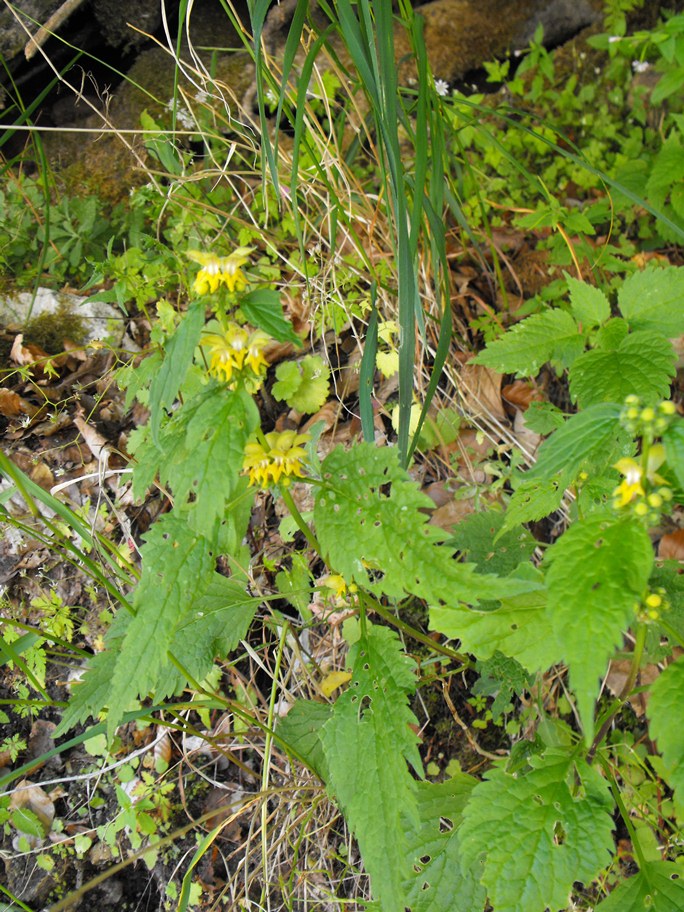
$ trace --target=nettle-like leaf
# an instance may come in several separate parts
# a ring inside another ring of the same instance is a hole
[[[590,465],[596,471],[611,464],[616,459],[613,455],[617,447],[626,445],[628,439],[619,422],[621,404],[601,403],[589,407],[569,418],[562,427],[544,442],[540,448],[536,463],[525,473],[525,479],[545,479],[550,480],[559,474],[566,484],[572,483],[583,469]]]
[[[678,483],[683,490],[684,488],[684,420],[678,418],[669,426],[663,435],[662,439],[665,447],[667,465],[674,473]]]
[[[604,293],[596,287],[568,276],[566,276],[570,297],[570,304],[573,315],[584,330],[593,328],[601,325],[609,319],[611,312],[610,303]]]
[[[349,582],[354,580],[373,593],[399,599],[412,594],[432,604],[455,604],[459,599],[475,605],[481,599],[495,599],[531,588],[525,580],[502,580],[494,576],[477,574],[474,565],[460,563],[454,558],[453,548],[443,543],[446,533],[427,523],[427,509],[435,506],[399,464],[396,448],[377,448],[370,444],[358,444],[348,451],[339,446],[322,462],[322,483],[317,492],[314,514],[316,529],[327,563]]]
[[[596,907],[596,912],[680,912],[684,907],[684,876],[681,866],[672,862],[655,861],[646,863],[640,872],[619,885],[608,897]]]
[[[479,912],[484,908],[486,893],[480,882],[482,874],[482,864],[479,859],[473,866],[464,866],[461,859],[458,833],[463,817],[463,811],[477,780],[465,774],[460,774],[442,783],[421,782],[416,784],[416,797],[420,824],[408,824],[409,851],[406,866],[411,875],[407,883],[407,908],[412,912]]]
[[[530,756],[531,771],[516,776],[506,773],[500,765],[486,774],[486,779],[475,787],[464,812],[464,822],[459,833],[462,864],[471,865],[484,856],[483,882],[495,912],[541,912],[565,908],[574,882],[590,883],[609,862],[612,850],[612,801],[609,788],[596,769],[563,750],[548,750],[544,756]]]
[[[569,667],[570,681],[577,698],[578,708],[587,740],[592,741],[594,730],[594,703],[598,695],[600,678],[604,675],[609,658],[622,641],[624,632],[634,618],[635,606],[645,589],[653,564],[653,548],[648,534],[643,525],[633,518],[616,519],[612,514],[595,514],[574,524],[546,553],[544,562],[547,567],[548,611],[564,661]]]
[[[291,342],[300,348],[301,340],[294,331],[291,323],[284,314],[279,291],[261,288],[252,291],[241,297],[240,302],[240,309],[248,322],[270,335],[279,342]]]
[[[556,309],[533,315],[515,325],[502,336],[487,345],[484,351],[476,356],[472,363],[481,364],[501,372],[514,373],[524,376],[534,376],[547,361],[556,360],[567,366],[584,351],[585,340],[572,316],[564,311]]]
[[[528,561],[537,546],[537,542],[528,531],[519,524],[500,535],[507,514],[491,510],[472,514],[459,523],[448,542],[464,553],[484,572],[488,570],[504,575],[514,570],[520,563]]]
[[[647,712],[649,719],[651,736],[657,743],[658,748],[662,755],[667,779],[673,789],[676,812],[679,819],[684,820],[684,728],[674,722],[680,717],[682,704],[684,700],[684,658],[680,658],[667,667],[651,686]]]
[[[406,822],[419,827],[415,782],[408,769],[408,763],[422,776],[422,766],[417,747],[417,737],[409,726],[418,724],[407,703],[416,686],[414,662],[403,652],[400,640],[391,629],[368,624],[350,651],[351,683],[335,702],[332,717],[321,728],[321,739],[329,772],[329,787],[339,802],[358,841],[366,868],[370,874],[374,894],[385,912],[393,912],[406,906],[405,882],[408,845]]]
[[[329,771],[321,739],[322,727],[332,718],[333,708],[330,704],[301,699],[295,702],[285,717],[278,721],[276,733],[289,751],[297,755],[305,763],[325,782],[329,781]]]
[[[300,361],[284,361],[277,365],[276,370],[277,381],[272,388],[272,394],[279,401],[285,400],[290,407],[305,414],[310,414],[318,411],[328,398],[330,370],[321,357],[309,355]]]
[[[684,269],[675,267],[662,268],[651,267],[628,276],[618,292],[618,302],[621,313],[628,321],[633,330],[650,330],[672,339],[684,334],[684,309],[681,305],[684,298]]]
[[[541,588],[537,591],[503,601],[501,607],[491,610],[480,611],[460,606],[433,607],[430,611],[430,627],[452,638],[460,640],[461,649],[481,659],[488,659],[498,651],[507,656],[512,656],[531,673],[545,670],[561,660],[561,649],[556,639],[554,628],[546,607],[547,601],[546,592]]]
[[[208,541],[190,528],[185,518],[167,514],[161,516],[144,536],[145,542],[141,549],[143,572],[135,594],[134,606],[137,612],[128,624],[113,671],[107,702],[109,706],[108,733],[111,738],[128,705],[138,697],[146,696],[156,688],[178,625],[186,615],[192,603],[189,593],[199,593],[209,580],[214,560]]]
[[[665,397],[669,394],[671,380],[675,373],[676,356],[672,344],[662,335],[647,331],[637,331],[624,338],[617,348],[610,351],[594,350],[586,352],[576,359],[570,370],[569,380],[572,398],[583,408],[601,402],[623,402],[626,396],[633,394],[648,401]]]
[[[497,541],[503,535],[525,523],[537,521],[549,515],[558,509],[562,501],[566,489],[573,480],[571,472],[561,472],[551,478],[529,478],[527,472],[517,484],[514,492],[507,506],[504,520]]]
[[[211,384],[205,391],[181,407],[160,434],[159,446],[149,439],[138,449],[134,479],[136,494],[150,486],[156,471],[162,484],[171,486],[175,509],[188,508],[190,524],[199,531],[209,532],[224,515],[228,503],[244,485],[240,476],[244,457],[244,446],[259,421],[258,411],[251,397],[243,390],[229,390],[217,384]]]

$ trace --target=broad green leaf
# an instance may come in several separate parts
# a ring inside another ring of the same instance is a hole
[[[244,445],[258,423],[258,412],[252,398],[243,391],[226,389],[218,384],[211,384],[205,391],[180,408],[161,433],[158,447],[150,439],[144,442],[137,452],[138,464],[134,478],[136,494],[148,486],[156,468],[161,482],[171,487],[176,508],[189,507],[193,527],[208,534],[224,516],[228,504],[238,490],[244,491],[243,480],[240,476],[244,457]]]
[[[594,341],[594,348],[601,350],[613,351],[617,349],[629,333],[629,325],[626,320],[616,317],[611,319],[600,328],[597,332]]]
[[[433,604],[455,604],[459,599],[475,605],[481,599],[497,599],[506,594],[525,591],[529,585],[523,580],[502,580],[494,576],[477,574],[473,565],[460,563],[454,559],[452,548],[443,543],[446,533],[427,523],[427,510],[434,504],[418,488],[406,471],[399,466],[396,448],[377,448],[370,444],[358,444],[348,451],[339,446],[322,463],[322,483],[317,492],[314,514],[316,528],[326,561],[349,582],[355,580],[372,592],[400,599],[410,593]]]
[[[684,269],[680,267],[657,268],[650,267],[628,277],[622,285],[618,294],[618,302],[621,313],[628,321],[632,329],[649,330],[663,335],[669,338],[676,338],[684,333]]]
[[[539,434],[546,435],[562,427],[565,421],[565,415],[561,410],[549,402],[542,402],[532,401],[524,414],[525,426],[531,430]]]
[[[537,542],[529,532],[520,525],[510,529],[502,535],[498,534],[504,525],[507,514],[490,510],[470,515],[457,525],[449,543],[475,563],[481,572],[494,572],[503,576],[514,570],[520,563],[529,559],[537,546]]]
[[[290,322],[284,315],[279,292],[271,289],[256,289],[240,298],[240,309],[248,322],[267,333],[280,342],[291,342],[297,346],[301,347],[301,341],[294,331]]]
[[[330,371],[328,367],[320,356],[308,356],[299,361],[284,361],[277,365],[276,370],[277,381],[273,386],[271,392],[278,401],[286,400],[289,406],[304,414],[311,414],[319,410],[328,397]]]
[[[544,756],[530,756],[531,770],[525,774],[509,775],[500,765],[485,775],[487,779],[476,786],[464,812],[465,819],[460,831],[461,864],[471,865],[484,856],[484,884],[495,912],[541,912],[566,908],[574,881],[589,884],[609,862],[612,854],[612,801],[609,788],[596,769],[560,750],[548,750]]]
[[[651,737],[655,740],[662,756],[668,781],[674,791],[674,801],[678,818],[684,821],[684,727],[676,721],[681,717],[681,709],[684,698],[684,658],[679,658],[676,662],[667,666],[652,685],[650,691],[650,697],[647,710]]]
[[[187,593],[199,593],[200,587],[208,582],[214,561],[206,539],[192,531],[184,518],[167,514],[160,517],[145,535],[145,543],[141,549],[143,573],[135,594],[136,615],[131,619],[122,642],[112,677],[107,702],[109,706],[108,725],[108,737],[113,736],[116,726],[132,701],[138,697],[143,697],[155,690],[177,626],[186,614],[191,603]]]
[[[198,344],[205,317],[205,305],[199,301],[190,305],[186,314],[181,321],[176,331],[167,344],[164,359],[157,373],[153,375],[149,397],[150,421],[153,439],[157,442],[159,430],[164,411],[172,406],[193,359],[194,350]]]
[[[540,448],[536,463],[526,472],[525,479],[540,478],[550,480],[560,472],[569,485],[576,479],[582,469],[592,464],[596,470],[599,466],[606,467],[615,461],[613,454],[617,445],[628,438],[619,423],[621,404],[601,403],[587,408],[568,419],[563,426],[544,442]]]
[[[640,872],[621,884],[602,902],[596,908],[596,912],[680,912],[684,907],[684,872],[681,866],[672,862],[655,861],[646,863]]]
[[[397,636],[390,628],[369,625],[349,652],[349,663],[352,668],[352,681],[334,705],[332,718],[322,726],[321,740],[329,770],[329,787],[339,803],[359,843],[365,867],[370,874],[373,892],[385,912],[394,912],[407,906],[404,886],[406,858],[408,850],[407,823],[417,826],[416,782],[409,772],[408,763],[422,776],[422,766],[417,747],[417,737],[409,727],[418,722],[409,707],[408,699],[416,687],[414,663],[404,652]]]
[[[662,440],[665,447],[667,465],[675,474],[679,486],[684,490],[684,420],[678,418],[671,424],[663,435]]]
[[[169,650],[193,680],[202,681],[210,671],[217,657],[224,658],[237,648],[241,640],[245,638],[254,615],[262,600],[248,595],[240,583],[214,572],[210,574],[208,584],[203,584],[196,598],[194,591],[188,593],[188,609],[185,616],[176,629]],[[171,663],[167,663],[159,677],[155,690],[157,698],[174,693],[187,684],[187,680]]]
[[[321,732],[324,725],[331,719],[333,708],[330,704],[301,699],[296,701],[284,718],[280,719],[277,725],[276,734],[285,744],[287,748],[294,752],[324,781],[329,781],[329,771],[321,741]]]
[[[548,611],[564,661],[569,666],[570,682],[577,697],[577,703],[587,742],[591,742],[594,732],[594,702],[598,695],[600,679],[605,673],[609,658],[622,641],[624,633],[634,618],[635,607],[645,588],[653,565],[653,548],[648,534],[643,525],[633,518],[616,519],[610,514],[595,514],[575,523],[546,553],[544,562],[547,567]]]
[[[412,874],[407,884],[408,908],[413,912],[480,912],[485,906],[486,893],[480,882],[483,867],[479,861],[469,868],[462,865],[458,841],[458,829],[462,821],[464,808],[477,780],[465,774],[460,774],[442,783],[421,782],[416,785],[419,824],[408,825],[409,852],[406,869]]]
[[[653,332],[637,331],[624,338],[618,347],[611,351],[594,350],[586,352],[576,359],[570,370],[569,379],[572,398],[583,408],[601,402],[623,402],[626,396],[633,394],[648,402],[668,396],[671,380],[675,373],[676,357],[671,343],[663,336]]]
[[[566,487],[571,483],[572,477],[567,473],[560,473],[550,478],[529,478],[529,471],[517,485],[507,507],[504,520],[499,534],[503,535],[525,523],[540,520],[558,509],[562,501]]]
[[[473,359],[473,363],[481,364],[499,371],[528,376],[536,375],[543,364],[553,359],[558,360],[567,366],[584,350],[584,339],[571,315],[564,311],[556,309],[531,316],[512,327],[503,336],[488,344],[484,351]]]
[[[599,326],[609,319],[611,311],[610,304],[605,294],[596,287],[567,276],[567,282],[570,295],[570,302],[573,315],[584,330]]]
[[[432,607],[430,611],[430,627],[454,639],[460,639],[460,648],[480,659],[488,659],[497,651],[515,658],[531,673],[549,668],[560,661],[562,652],[557,642],[553,626],[546,609],[546,594],[543,589],[512,600],[513,604],[504,603],[501,607],[487,611],[474,610],[459,606]]]

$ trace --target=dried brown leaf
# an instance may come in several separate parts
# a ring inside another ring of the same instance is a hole
[[[684,529],[678,529],[673,532],[663,535],[658,546],[658,557],[662,559],[668,559],[684,561]]]

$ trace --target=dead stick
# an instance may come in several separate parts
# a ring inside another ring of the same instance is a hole
[[[55,32],[59,27],[81,4],[84,0],[66,0],[48,20],[45,24],[41,26],[34,36],[31,37],[26,46],[24,51],[26,59],[29,60],[35,55],[51,34]]]

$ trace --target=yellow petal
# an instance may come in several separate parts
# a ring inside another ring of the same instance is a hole
[[[335,671],[326,676],[320,686],[321,693],[326,697],[330,697],[335,690],[341,686],[347,683],[351,680],[352,676],[350,672]]]

